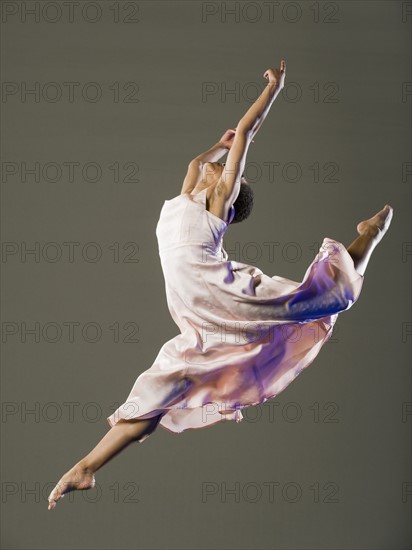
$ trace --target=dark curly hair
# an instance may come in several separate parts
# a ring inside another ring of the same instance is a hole
[[[233,205],[235,212],[235,214],[231,223],[238,223],[243,221],[248,218],[253,208],[254,200],[254,194],[253,190],[248,183],[242,182],[241,181],[239,194],[235,201]]]

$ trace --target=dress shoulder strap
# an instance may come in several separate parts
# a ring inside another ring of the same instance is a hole
[[[193,193],[189,193],[190,197],[196,202],[200,203],[205,204],[206,198],[206,194],[207,188],[205,188],[201,190],[201,191],[194,194]]]
[[[199,192],[195,194],[189,193],[190,197],[196,202],[202,204],[205,208],[206,210],[206,194],[207,188],[204,188]],[[224,222],[228,225],[229,225],[233,219],[235,215],[235,209],[233,205],[232,204],[229,214],[229,218],[228,222]]]

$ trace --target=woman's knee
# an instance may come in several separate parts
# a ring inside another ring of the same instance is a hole
[[[149,421],[147,430],[151,433],[156,429],[160,422],[161,418],[165,415],[167,411],[165,410],[163,411],[157,415],[146,420],[148,420]]]

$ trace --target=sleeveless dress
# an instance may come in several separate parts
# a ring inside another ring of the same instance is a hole
[[[160,425],[171,432],[180,433],[189,428],[202,428],[224,420],[242,421],[242,408],[263,403],[283,391],[314,359],[330,336],[339,313],[350,308],[359,297],[364,278],[355,269],[353,260],[342,243],[325,237],[318,253],[308,268],[301,283],[278,276],[268,276],[255,267],[229,259],[221,241],[235,212],[233,206],[227,222],[206,210],[206,188],[195,194],[182,194],[164,202],[156,229],[161,264],[164,276],[167,302],[170,313],[181,333],[164,344],[150,368],[139,375],[125,403],[106,419],[111,427],[121,420],[150,418],[161,414]],[[151,434],[146,434],[138,441],[142,442]]]

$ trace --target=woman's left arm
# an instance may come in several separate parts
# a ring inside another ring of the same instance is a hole
[[[227,153],[228,149],[224,147],[220,141],[219,141],[206,151],[197,156],[192,160],[197,160],[203,163],[208,162],[217,162],[223,156]]]
[[[218,142],[213,145],[210,149],[199,155],[190,161],[185,178],[182,185],[181,194],[190,192],[197,184],[200,181],[203,163],[210,162],[216,162],[230,150],[235,134],[235,129],[228,129]]]
[[[193,160],[197,160],[203,163],[208,162],[216,162],[229,151],[234,139],[236,128],[232,129],[229,129],[225,132],[217,143],[216,143],[208,150],[194,158]]]

